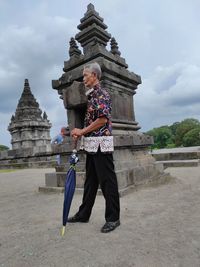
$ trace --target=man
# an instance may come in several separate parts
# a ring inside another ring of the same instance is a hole
[[[101,232],[106,233],[111,231],[120,225],[119,215],[120,213],[120,208],[117,178],[114,170],[113,157],[112,153],[113,151],[113,143],[111,119],[111,100],[107,91],[101,88],[99,81],[101,77],[101,69],[98,63],[92,63],[85,66],[83,72],[83,82],[87,90],[86,94],[88,97],[88,102],[85,120],[85,125],[84,129],[74,128],[71,133],[74,140],[84,136],[84,147],[87,153],[86,162],[86,178],[84,188],[83,200],[78,212],[72,217],[68,219],[68,222],[74,223],[79,222],[88,222],[90,217],[95,200],[99,183],[105,200],[105,218],[106,222],[101,229]]]

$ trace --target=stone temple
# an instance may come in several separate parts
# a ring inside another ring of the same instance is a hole
[[[121,55],[118,44],[114,37],[106,31],[107,27],[104,20],[95,9],[93,4],[89,4],[86,12],[77,27],[79,31],[74,38],[73,36],[69,43],[69,59],[64,62],[63,74],[56,80],[52,80],[52,86],[58,93],[63,101],[64,106],[67,111],[68,122],[70,130],[76,127],[83,127],[83,123],[87,102],[84,86],[82,82],[83,77],[82,73],[84,65],[90,62],[98,62],[102,69],[102,75],[101,82],[102,86],[106,88],[110,94],[112,99],[112,118],[114,141],[115,150],[114,153],[114,160],[120,194],[124,193],[132,187],[145,183],[163,176],[163,171],[161,166],[156,165],[155,160],[149,152],[149,147],[153,142],[152,137],[144,134],[139,131],[140,127],[135,117],[134,108],[134,97],[137,87],[141,82],[141,77],[128,69],[128,66],[125,60]],[[66,173],[68,167],[67,163],[73,146],[70,140],[62,145],[53,147],[54,153],[61,153],[61,165],[56,167],[56,173],[52,173],[46,174],[46,188],[63,187]],[[80,161],[77,165],[77,188],[82,190],[85,177],[85,157],[83,152],[79,152]]]
[[[11,122],[9,124],[8,129],[11,135],[11,139],[12,149],[0,152],[0,168],[18,168],[41,167],[48,167],[55,166],[55,158],[52,154],[50,132],[51,124],[47,117],[46,111],[42,113],[38,103],[32,93],[29,84],[28,79],[25,79],[24,88],[21,96],[18,103],[15,113],[11,118]]]
[[[50,134],[51,123],[49,121],[45,111],[43,115],[38,103],[32,93],[29,84],[28,79],[25,78],[24,89],[18,103],[15,115],[12,116],[11,121],[8,127],[8,129],[12,137],[11,143],[12,145],[12,149],[16,149],[32,147],[37,146],[42,146],[50,144],[51,139]]]

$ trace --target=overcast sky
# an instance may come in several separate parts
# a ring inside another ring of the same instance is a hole
[[[199,31],[200,21],[199,11],[200,7],[200,0],[98,0],[55,0],[0,0],[0,143],[11,147],[10,143],[11,137],[7,129],[12,115],[15,111],[24,86],[24,79],[28,78],[32,92],[37,100],[42,110],[46,112],[52,124],[51,137],[58,133],[60,127],[67,123],[66,112],[56,90],[51,89],[51,79],[58,79],[62,74],[63,63],[69,58],[68,52],[69,41],[78,31],[77,26],[86,11],[88,3],[93,3],[97,12],[103,17],[108,31],[117,40],[121,56],[125,58],[130,70],[141,76],[143,84],[138,87],[137,93],[134,97],[136,119],[142,127],[141,131],[146,131],[150,129],[192,117],[200,120],[200,35]]]

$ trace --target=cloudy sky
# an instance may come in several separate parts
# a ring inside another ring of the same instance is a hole
[[[57,79],[61,76],[64,62],[68,57],[69,39],[78,32],[77,26],[86,11],[87,6],[90,2],[94,4],[96,9],[103,18],[108,27],[108,31],[118,42],[121,56],[125,58],[130,70],[140,75],[143,82],[138,88],[137,93],[134,98],[136,119],[144,131],[191,117],[200,120],[200,36],[199,32],[200,20],[200,0],[119,0],[72,0],[0,0],[0,143],[11,147],[10,143],[11,137],[7,129],[11,117],[15,111],[24,86],[24,79],[28,77],[32,92],[39,103],[41,109],[46,112],[53,126],[51,132],[52,137],[58,132],[61,126],[67,123],[66,113],[62,103],[56,91],[51,88],[51,79]]]

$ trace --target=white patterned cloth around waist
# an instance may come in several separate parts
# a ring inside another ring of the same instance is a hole
[[[86,152],[95,153],[96,153],[100,145],[100,151],[103,152],[113,152],[114,150],[113,140],[113,136],[101,136],[99,137],[82,137],[81,142],[80,149],[84,149]]]

